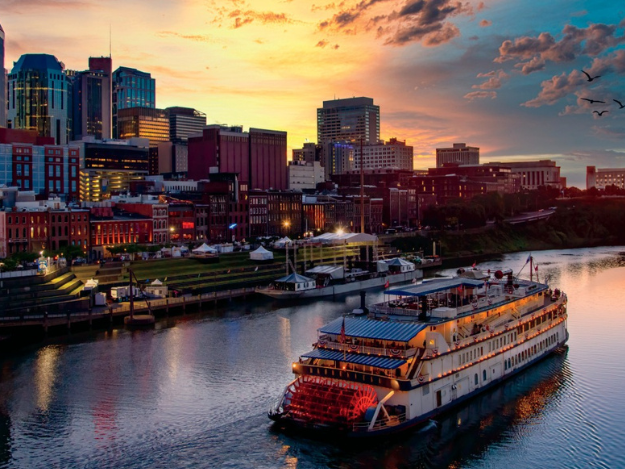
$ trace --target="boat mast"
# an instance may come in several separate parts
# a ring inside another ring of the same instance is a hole
[[[131,321],[134,317],[134,302],[133,287],[132,276],[133,278],[133,273],[131,269],[129,269],[129,291],[130,311],[130,315]]]
[[[530,253],[530,281],[533,281],[533,255],[532,257]]]

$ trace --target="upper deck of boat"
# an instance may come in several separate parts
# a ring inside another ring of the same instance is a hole
[[[542,295],[545,303],[539,307],[547,306],[553,302],[550,295],[545,295],[549,288],[546,284],[525,280],[517,280],[512,284],[505,281],[490,282],[456,277],[457,278],[435,280],[416,285],[412,285],[388,290],[384,293],[394,298],[382,303],[371,306],[369,311],[377,317],[383,317],[390,320],[407,321],[426,324],[437,324],[464,317],[477,314],[509,304],[533,295]],[[469,298],[465,295],[465,291],[471,291]],[[426,314],[422,314],[426,303]]]

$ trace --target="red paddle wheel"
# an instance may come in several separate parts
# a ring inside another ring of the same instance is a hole
[[[342,381],[315,376],[304,375],[300,377],[288,387],[283,410],[296,420],[302,420],[312,423],[331,425],[350,423],[356,422],[362,418],[368,408],[377,405],[378,399],[374,388],[368,385]]]

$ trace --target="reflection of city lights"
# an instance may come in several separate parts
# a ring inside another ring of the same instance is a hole
[[[61,350],[57,347],[50,346],[43,349],[39,352],[35,365],[35,383],[37,391],[37,407],[42,411],[47,411],[53,396],[53,390],[56,377],[56,370]]]

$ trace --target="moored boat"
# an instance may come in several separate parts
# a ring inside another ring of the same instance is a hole
[[[399,431],[426,421],[447,409],[493,386],[543,358],[567,341],[567,296],[543,283],[506,277],[499,271],[497,277],[486,280],[461,277],[434,280],[418,285],[410,285],[386,291],[388,301],[370,306],[367,317],[341,317],[320,328],[312,351],[305,353],[291,366],[296,378],[289,384],[268,416],[281,424],[337,432],[352,437],[372,436]]]
[[[257,288],[256,292],[278,299],[310,298],[336,295],[378,287],[388,287],[394,284],[414,281],[415,282],[423,277],[422,271],[416,268],[415,264],[399,258],[373,263],[375,270],[371,271],[358,268],[346,270],[344,266],[330,265],[320,265],[307,270],[304,275],[292,273],[274,281],[267,287]]]

